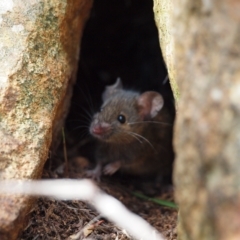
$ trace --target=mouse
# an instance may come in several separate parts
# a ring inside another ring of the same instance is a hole
[[[97,143],[95,155],[96,161],[96,165],[94,169],[87,171],[87,176],[99,181],[102,175],[112,175],[118,172],[125,174],[143,177],[156,176],[163,176],[171,174],[174,155],[172,143],[173,127],[174,118],[164,104],[164,100],[161,94],[155,91],[148,91],[141,93],[135,91],[123,89],[122,81],[119,77],[114,84],[106,87],[102,95],[102,99],[103,103],[99,112],[95,113],[90,124],[89,131],[92,136],[96,139]]]

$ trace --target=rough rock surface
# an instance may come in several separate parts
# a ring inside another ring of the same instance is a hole
[[[239,162],[240,152],[240,46],[240,2],[232,0],[202,1],[181,0],[174,1],[173,18],[172,24],[175,41],[174,57],[176,74],[175,75],[181,95],[178,105],[178,110],[175,133],[176,162],[174,180],[176,187],[176,195],[180,208],[180,224],[179,239],[190,240],[200,240],[204,239],[211,240],[235,240],[240,239],[240,166]]]
[[[52,137],[57,135],[57,131],[61,126],[61,122],[66,112],[66,107],[71,94],[71,85],[74,81],[79,53],[79,44],[82,31],[93,1],[83,0],[74,0],[62,1],[52,0],[48,1],[40,0],[36,1],[30,0],[23,1],[17,0],[1,0],[0,7],[0,93],[0,147],[1,151],[0,160],[0,179],[23,178],[29,179],[40,177],[44,163],[47,158]],[[24,217],[31,207],[31,199],[24,197],[0,196],[0,240],[6,239],[10,240],[16,238],[23,224]]]
[[[171,85],[176,102],[177,104],[179,97],[179,93],[178,86],[177,86],[175,74],[176,74],[174,64],[174,41],[172,27],[172,20],[173,2],[170,0],[154,0],[154,9],[153,7],[155,17],[155,21],[158,28],[160,44],[164,59],[166,63],[168,69],[168,73]]]

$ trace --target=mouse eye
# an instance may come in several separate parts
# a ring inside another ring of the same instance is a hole
[[[122,124],[126,122],[126,119],[124,115],[120,114],[120,116],[119,114],[117,119],[121,124],[122,122]]]

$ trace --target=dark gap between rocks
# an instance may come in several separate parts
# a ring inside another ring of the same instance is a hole
[[[68,157],[69,178],[79,178],[83,177],[84,168],[92,164],[93,160],[94,144],[89,137],[88,130],[90,119],[89,115],[98,110],[101,104],[101,95],[105,86],[113,84],[117,77],[121,77],[124,87],[140,91],[152,90],[160,92],[164,96],[165,102],[171,110],[173,115],[175,115],[173,96],[169,83],[163,84],[168,74],[164,63],[159,45],[157,29],[154,20],[152,0],[96,0],[85,28],[82,40],[78,74],[71,105],[65,127],[66,144]],[[19,239],[68,239],[70,235],[75,234],[98,214],[92,207],[87,204],[77,201],[56,201],[40,198],[33,210],[29,215],[30,220],[28,225]],[[132,191],[138,190],[138,180],[117,175],[112,177],[104,177],[99,185],[103,190],[117,198],[131,210],[145,219],[165,236],[167,240],[176,240],[176,224],[177,214],[176,210],[163,207],[151,202],[139,199],[132,195]],[[67,176],[64,167],[63,145],[61,144],[57,152],[52,154],[45,167],[43,178],[62,178]],[[126,236],[123,231],[104,218],[103,223],[95,227],[93,232],[88,236],[92,239],[131,239]],[[157,198],[173,201],[173,190],[168,186],[159,191]]]
[[[154,19],[152,0],[97,0],[94,4],[89,21],[86,25],[81,45],[81,50],[79,68],[77,80],[74,90],[70,111],[66,123],[66,131],[69,137],[68,141],[69,147],[76,146],[84,139],[89,137],[87,126],[89,126],[90,120],[89,116],[98,110],[102,102],[101,95],[106,85],[110,85],[114,83],[119,76],[122,80],[124,88],[136,90],[142,92],[149,90],[157,91],[161,93],[165,99],[165,103],[171,109],[173,116],[175,113],[173,95],[168,80],[164,85],[167,75],[167,71],[159,45],[158,34]],[[89,159],[93,158],[82,149],[78,149],[81,155],[87,154]]]

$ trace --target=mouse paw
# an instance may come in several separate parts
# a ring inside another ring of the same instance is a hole
[[[111,163],[110,163],[105,166],[103,170],[104,175],[112,175],[119,170],[121,166],[121,162],[119,161]]]
[[[98,165],[93,169],[85,171],[86,178],[87,177],[92,178],[94,180],[100,182],[101,177],[102,173],[101,169],[102,171],[102,169],[100,165]]]

